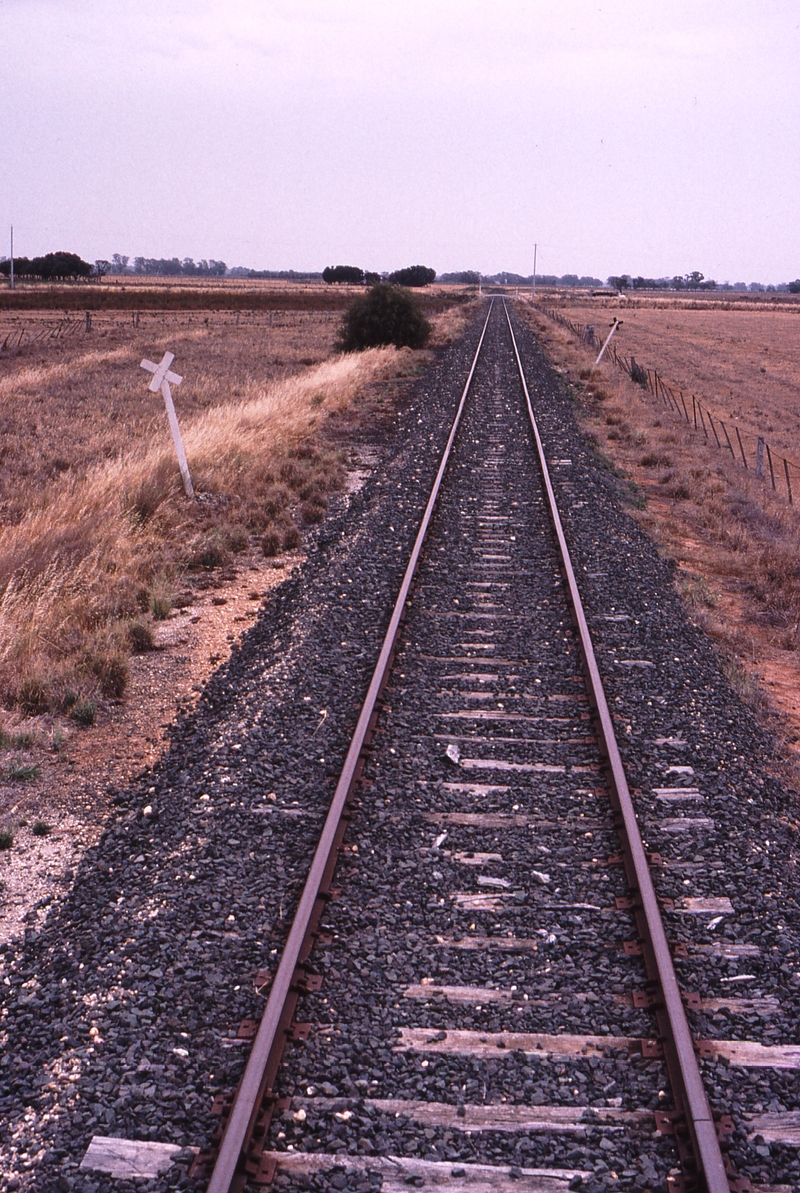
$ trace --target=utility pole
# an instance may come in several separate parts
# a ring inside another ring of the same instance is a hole
[[[11,225],[10,242],[10,288],[14,290],[14,254],[13,231],[13,225]]]
[[[534,249],[534,261],[532,283],[532,300],[535,301],[536,295],[536,270],[537,254],[538,244],[535,242]]]

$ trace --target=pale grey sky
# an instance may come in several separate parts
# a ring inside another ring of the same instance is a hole
[[[672,274],[697,269],[720,280],[778,282],[799,276],[800,4],[793,0],[355,0],[0,0],[0,245],[14,222],[17,252],[29,256],[63,247],[92,260],[117,252],[145,256],[212,257],[259,268],[322,269],[326,264],[351,263],[378,271],[420,262],[441,270],[530,271],[535,240],[541,272]]]

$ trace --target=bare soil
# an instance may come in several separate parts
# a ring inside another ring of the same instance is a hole
[[[192,604],[160,623],[156,631],[156,650],[131,657],[129,686],[124,700],[101,704],[94,726],[79,729],[64,718],[31,718],[17,724],[39,739],[32,749],[5,751],[0,757],[4,775],[0,783],[0,823],[14,834],[14,846],[0,853],[0,941],[11,939],[36,921],[53,899],[70,886],[82,852],[99,838],[111,797],[159,759],[178,710],[191,707],[211,673],[227,659],[234,643],[254,620],[260,606],[303,558],[297,551],[276,562],[265,560],[262,553],[250,552],[213,587],[197,594]],[[8,768],[15,763],[38,767],[37,778],[27,782],[8,779]],[[32,830],[37,822],[49,826],[49,834],[37,837]],[[61,744],[53,745],[53,731],[61,735]]]

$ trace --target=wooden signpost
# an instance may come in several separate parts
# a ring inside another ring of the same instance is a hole
[[[170,385],[180,385],[182,377],[170,371],[169,367],[174,359],[174,354],[166,352],[158,365],[146,359],[142,360],[141,367],[154,374],[149,386],[150,391],[156,393],[160,389],[163,395],[186,494],[190,498],[195,497],[170,388]]]
[[[622,320],[615,317],[611,327],[611,329],[596,359],[594,368],[598,366],[603,356],[610,341],[618,329],[622,324]]]

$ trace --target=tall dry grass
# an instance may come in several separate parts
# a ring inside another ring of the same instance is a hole
[[[188,570],[204,571],[223,564],[260,534],[269,553],[298,543],[301,523],[319,521],[329,493],[343,482],[343,464],[321,435],[328,420],[355,406],[368,383],[411,370],[412,354],[387,348],[332,358],[304,372],[264,385],[252,379],[239,383],[237,399],[224,401],[225,377],[212,369],[193,383],[205,408],[182,428],[187,456],[200,501],[190,502],[183,496],[176,464],[162,434],[156,447],[143,441],[110,459],[92,464],[82,475],[58,474],[40,491],[36,506],[0,532],[0,696],[32,713],[54,708],[68,709],[98,693],[118,697],[125,688],[126,656],[137,640],[135,629],[154,607],[157,594],[171,591]],[[36,377],[30,370],[20,381],[35,385]]]

